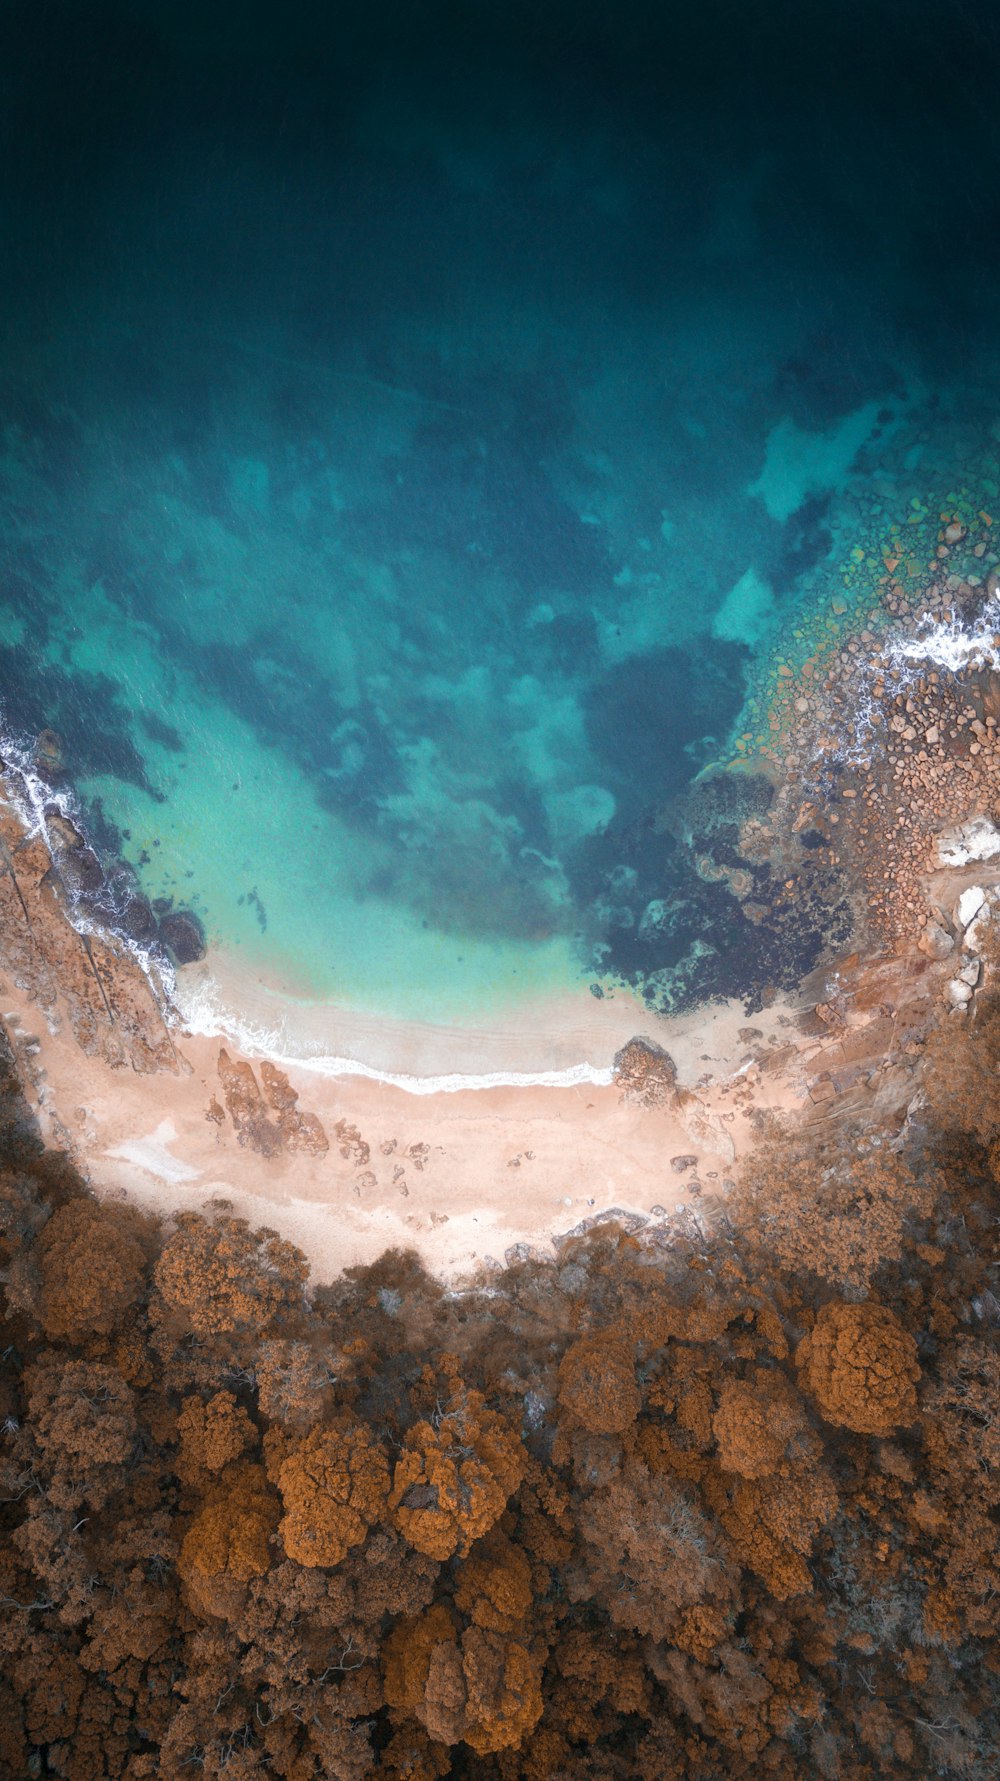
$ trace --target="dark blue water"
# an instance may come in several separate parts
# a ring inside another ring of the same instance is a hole
[[[707,845],[731,862],[741,819],[767,803],[765,782],[697,779],[731,752],[749,679],[843,580],[864,499],[877,486],[889,529],[918,497],[935,508],[958,479],[974,494],[998,469],[998,29],[988,7],[789,5],[674,7],[368,7],[354,20],[337,8],[30,2],[0,15],[0,524],[0,688],[7,727],[24,736],[51,725],[105,846],[132,861],[148,894],[197,907],[214,942],[284,987],[381,1011],[461,1018],[540,989],[630,981],[654,1006],[787,981],[831,938],[818,927],[790,944],[744,922],[727,884],[694,869]]]

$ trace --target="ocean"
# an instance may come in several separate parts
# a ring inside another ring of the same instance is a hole
[[[447,1029],[457,1071],[472,1032],[515,1029],[549,999],[636,997],[652,1018],[728,993],[753,1001],[795,980],[841,932],[812,931],[785,958],[742,918],[733,878],[739,824],[772,795],[766,775],[729,771],[774,666],[838,604],[845,628],[883,569],[860,532],[877,494],[885,534],[936,526],[942,504],[988,507],[1000,494],[996,25],[972,9],[714,4],[702,9],[388,8],[324,23],[319,8],[202,8],[135,3],[5,6],[0,24],[0,286],[5,324],[0,380],[0,710],[11,747],[53,729],[88,833],[160,909],[192,908],[205,928],[208,959],[177,974],[190,1013],[236,1023],[240,979],[268,999],[286,1048],[341,1014]]]

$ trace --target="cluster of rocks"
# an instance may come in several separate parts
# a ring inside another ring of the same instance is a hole
[[[949,972],[944,985],[944,998],[951,1009],[958,1012],[967,1010],[983,978],[983,946],[992,920],[991,893],[981,884],[973,883],[961,890],[948,914],[939,904],[934,904],[918,940],[919,950],[935,962],[949,961]],[[976,824],[978,842],[982,844],[987,833],[991,833],[995,843],[989,854],[979,853],[980,861],[994,856],[1000,865],[1000,833],[990,824],[982,820]],[[938,842],[938,851],[950,860],[953,850],[949,843]]]
[[[896,578],[898,560],[888,557],[881,581],[882,604],[870,610],[850,639],[838,638],[795,670],[782,668],[771,721],[773,746],[765,751],[783,781],[773,819],[789,834],[807,832],[812,846],[855,887],[859,935],[897,949],[912,941],[927,912],[925,877],[942,863],[933,852],[938,833],[997,806],[1000,745],[1000,676],[982,659],[954,670],[916,663],[900,646],[901,637],[914,638],[936,626],[969,628],[999,584],[989,516],[983,515],[979,534],[943,515],[934,556],[927,565],[925,585],[916,593]],[[950,562],[959,550],[985,572],[952,573]],[[984,658],[1000,645],[987,637]],[[857,746],[845,749],[845,739],[858,734]],[[858,736],[859,715],[863,710],[865,733]]]
[[[220,1048],[218,1060],[218,1072],[227,1112],[232,1122],[239,1143],[265,1156],[275,1156],[283,1152],[303,1152],[313,1156],[325,1154],[329,1148],[327,1136],[318,1116],[298,1110],[298,1094],[291,1087],[285,1074],[266,1059],[260,1066],[260,1085],[249,1062],[231,1059],[225,1048]],[[205,1117],[220,1125],[226,1117],[214,1096]]]

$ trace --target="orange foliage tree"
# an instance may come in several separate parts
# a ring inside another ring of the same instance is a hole
[[[821,1308],[812,1331],[803,1338],[795,1354],[801,1380],[827,1421],[861,1434],[886,1435],[915,1420],[917,1409],[916,1387],[920,1374],[915,1341],[887,1306],[869,1301],[854,1304],[834,1300]]]
[[[226,1216],[211,1223],[195,1213],[181,1213],[175,1217],[176,1231],[166,1244],[155,1269],[156,1285],[168,1310],[181,1316],[198,1337],[209,1337],[237,1331],[247,1333],[264,1331],[280,1313],[301,1303],[303,1284],[308,1274],[308,1265],[298,1249],[265,1226],[252,1231],[245,1220]]]
[[[364,1424],[347,1422],[317,1429],[295,1442],[276,1472],[285,1510],[279,1531],[287,1554],[305,1566],[338,1566],[350,1548],[362,1542],[371,1526],[383,1516],[389,1496],[390,1474],[385,1453]]]
[[[387,1642],[383,1661],[386,1698],[390,1706],[419,1718],[433,1740],[449,1745],[463,1741],[480,1754],[517,1747],[542,1715],[541,1675],[545,1653],[532,1650],[519,1640],[473,1625],[460,1632],[447,1608],[439,1603],[415,1620],[399,1622]]]
[[[582,1337],[566,1351],[559,1368],[558,1392],[560,1405],[585,1428],[597,1434],[620,1434],[634,1423],[641,1407],[641,1396],[636,1382],[634,1352],[622,1338],[611,1332]]]
[[[242,1461],[223,1471],[210,1497],[200,1509],[182,1543],[178,1569],[198,1610],[210,1615],[227,1613],[242,1602],[245,1584],[266,1572],[270,1562],[270,1542],[279,1521],[279,1508],[262,1467]]]
[[[55,1210],[34,1247],[41,1274],[41,1318],[46,1333],[51,1340],[77,1342],[110,1332],[139,1296],[144,1284],[145,1253],[137,1234],[141,1222],[133,1215],[80,1198],[67,1203]]]
[[[440,1561],[467,1554],[472,1543],[492,1527],[523,1478],[528,1457],[521,1441],[499,1413],[489,1409],[481,1393],[466,1389],[452,1374],[453,1388],[446,1411],[435,1421],[420,1420],[407,1433],[402,1454],[395,1467],[389,1505],[394,1521],[406,1538],[420,1551]]]

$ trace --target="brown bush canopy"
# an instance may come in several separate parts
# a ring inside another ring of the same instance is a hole
[[[445,1293],[412,1256],[395,1253],[310,1293],[304,1259],[275,1233],[187,1213],[164,1223],[90,1200],[64,1158],[42,1151],[7,1061],[0,1070],[0,1266],[4,1286],[0,1373],[0,1781],[51,1776],[70,1781],[321,1781],[578,1781],[952,1777],[986,1781],[1000,1773],[1000,1185],[1000,1019],[989,1009],[942,1061],[932,1129],[910,1130],[904,1151],[843,1137],[822,1149],[769,1142],[715,1237],[691,1227],[666,1249],[609,1226],[563,1245],[554,1264],[523,1263],[480,1290]]]

